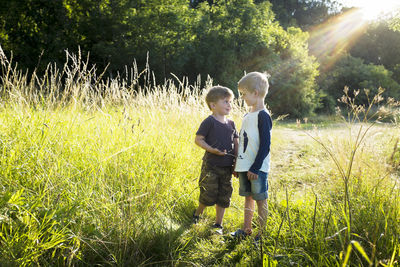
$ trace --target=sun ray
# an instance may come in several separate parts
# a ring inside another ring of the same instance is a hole
[[[324,61],[324,70],[328,70],[348,49],[360,36],[367,25],[367,22],[362,17],[363,15],[360,9],[351,9],[341,15],[334,18],[322,24],[311,29],[309,46],[310,52],[320,60]]]

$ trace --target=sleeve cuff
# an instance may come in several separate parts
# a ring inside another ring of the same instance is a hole
[[[260,169],[257,169],[252,166],[253,167],[250,167],[249,171],[251,171],[253,173],[258,174],[259,170]]]

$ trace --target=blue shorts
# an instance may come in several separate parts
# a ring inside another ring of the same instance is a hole
[[[240,186],[239,189],[239,195],[242,196],[251,196],[255,200],[263,200],[268,198],[268,173],[265,172],[259,171],[258,175],[258,179],[249,181],[247,177],[247,172],[240,172],[238,173]]]

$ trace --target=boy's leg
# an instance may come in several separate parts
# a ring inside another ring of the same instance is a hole
[[[222,207],[217,204],[216,207],[216,224],[222,225],[222,222],[225,211],[225,208]]]
[[[260,232],[264,231],[266,225],[268,214],[268,205],[267,201],[268,195],[268,173],[260,171],[259,171],[258,175],[258,179],[254,180],[252,180],[252,187],[253,199],[257,202],[258,212],[258,228]]]
[[[216,202],[218,191],[218,181],[217,176],[213,167],[208,165],[203,162],[199,182],[200,191],[199,200],[199,205],[194,214],[196,216],[201,215],[206,207],[214,205]]]
[[[264,231],[266,225],[268,214],[268,206],[267,199],[263,199],[265,200],[257,200],[258,212],[258,218],[259,228],[261,232]]]
[[[203,204],[200,202],[199,201],[199,205],[197,209],[196,210],[194,215],[197,216],[201,215],[202,214],[204,210],[207,206]]]
[[[252,220],[254,212],[254,208],[255,204],[253,199],[252,196],[247,196],[245,197],[244,216],[244,225],[243,229],[245,233],[250,234],[252,231]]]
[[[244,222],[243,229],[245,233],[251,233],[253,213],[254,213],[254,201],[251,195],[251,184],[247,176],[247,172],[240,172],[238,173],[240,186],[239,187],[239,195],[245,197],[244,214]]]
[[[224,217],[225,209],[229,207],[233,189],[232,182],[232,171],[231,167],[222,167],[218,169],[219,178],[218,183],[218,193],[216,205],[216,224],[222,225],[223,217]]]

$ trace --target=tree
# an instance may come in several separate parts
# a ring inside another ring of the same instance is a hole
[[[207,1],[209,5],[213,5],[214,4],[214,0],[189,0],[190,4],[190,7],[195,8],[201,3]]]
[[[334,108],[337,104],[337,100],[343,95],[343,90],[345,86],[349,87],[350,91],[369,89],[369,95],[373,96],[377,94],[380,86],[385,89],[383,96],[398,98],[400,97],[400,86],[392,77],[392,72],[388,70],[382,65],[366,64],[363,59],[353,57],[349,55],[345,55],[336,63],[335,67],[328,72],[322,73],[319,79],[319,84],[323,92],[325,92],[327,96],[324,100],[325,111],[333,112]],[[360,94],[357,98],[358,104],[363,104],[368,105],[368,101],[365,94]]]
[[[308,30],[311,26],[318,25],[322,23],[334,15],[338,14],[341,6],[338,1],[332,0],[287,0],[283,1],[279,0],[268,0],[272,5],[272,10],[276,15],[277,19],[284,27],[297,26],[304,30]],[[255,0],[255,2],[263,2],[267,0]]]
[[[378,21],[374,23],[370,23],[362,36],[357,41],[349,51],[352,56],[362,58],[367,63],[371,63],[377,65],[382,65],[387,69],[393,72],[393,79],[400,83],[400,52],[400,32],[393,30],[388,21]]]
[[[317,101],[314,79],[317,74],[315,60],[307,54],[307,34],[296,28],[289,28],[286,32],[276,21],[269,2],[265,1],[256,4],[251,0],[191,1],[185,0],[56,0],[52,1],[36,0],[5,1],[8,13],[2,8],[0,20],[0,36],[5,51],[14,51],[17,61],[25,67],[34,68],[41,51],[45,51],[41,61],[44,66],[53,61],[64,63],[64,49],[75,51],[80,47],[83,53],[90,53],[90,59],[101,72],[108,65],[108,76],[115,75],[136,60],[140,68],[144,68],[149,54],[150,66],[158,80],[162,81],[173,73],[178,77],[187,76],[191,82],[196,81],[199,73],[204,77],[210,75],[215,82],[228,86],[235,90],[237,81],[243,76],[244,72],[257,71],[267,71],[271,73],[271,94],[269,103],[274,113],[278,114],[287,113],[297,117],[312,113]]]
[[[307,45],[308,34],[304,33],[300,29],[290,28],[286,32],[274,19],[274,15],[268,2],[255,4],[250,0],[232,0],[220,2],[211,6],[207,3],[200,4],[197,8],[197,15],[193,33],[195,37],[193,47],[196,54],[192,55],[186,69],[191,70],[187,74],[190,78],[199,73],[204,76],[209,74],[214,78],[216,83],[226,85],[236,90],[237,82],[245,72],[258,71],[268,71],[271,75],[271,89],[268,103],[275,114],[289,114],[294,117],[308,116],[318,104],[315,91],[315,85],[314,81],[317,74],[317,65],[312,57],[308,56]]]
[[[8,1],[2,0],[0,4],[0,27],[0,41],[5,51],[10,53],[13,52],[14,59],[21,64],[23,68],[37,68],[42,69],[46,66],[50,59],[57,62],[60,58],[60,54],[63,54],[63,50],[71,44],[75,39],[69,38],[70,29],[68,26],[70,22],[63,4],[62,0],[47,1],[45,0],[24,0]]]
[[[393,17],[389,20],[390,25],[391,29],[395,30],[396,31],[400,31],[400,9],[397,9],[394,13]]]
[[[135,15],[130,18],[129,23],[132,26],[129,32],[128,42],[131,52],[138,62],[144,65],[148,51],[150,56],[150,65],[157,75],[163,79],[173,73],[179,76],[186,75],[185,66],[191,54],[195,53],[192,48],[192,42],[195,37],[192,32],[192,26],[196,16],[196,11],[189,8],[187,0],[148,0],[143,2],[135,7]]]

